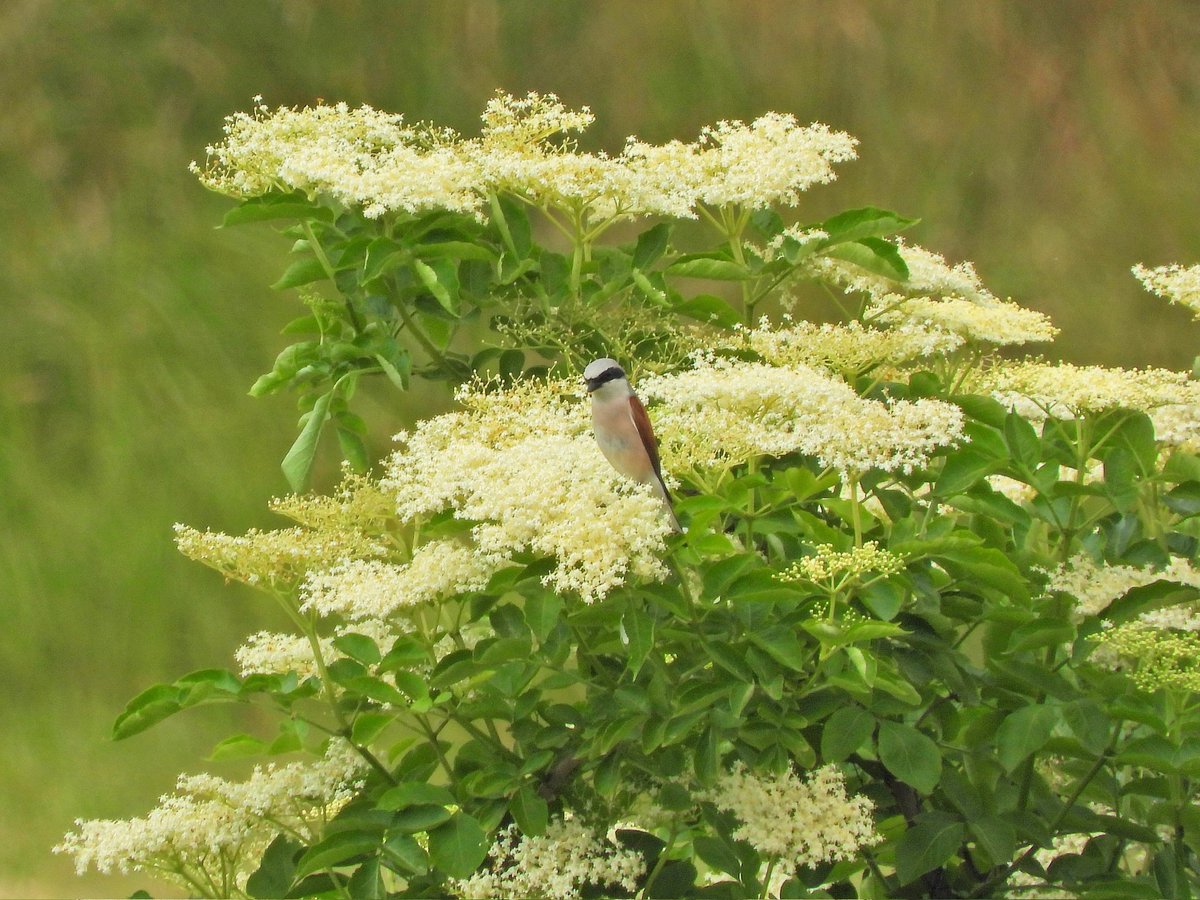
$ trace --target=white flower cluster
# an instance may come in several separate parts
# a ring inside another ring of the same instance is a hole
[[[880,839],[872,820],[873,803],[863,795],[851,797],[846,792],[843,773],[835,766],[825,766],[812,772],[805,781],[790,771],[780,775],[755,775],[740,765],[732,771],[722,776],[706,798],[720,809],[730,811],[741,823],[733,834],[734,838],[750,843],[765,861],[777,860],[776,873],[781,865],[787,875],[799,867],[814,867],[824,863],[853,858],[860,848],[877,843]]]
[[[349,560],[323,570],[309,573],[301,587],[302,610],[313,610],[325,616],[339,615],[353,621],[385,619],[400,609],[428,603],[463,592],[483,589],[498,566],[497,560],[485,558],[462,544],[452,541],[436,540],[419,546],[408,563],[392,563],[379,560]]]
[[[461,397],[469,409],[426,420],[412,433],[398,437],[404,446],[389,461],[382,485],[393,492],[402,519],[453,508],[456,517],[474,522],[471,533],[482,571],[502,567],[517,552],[530,551],[556,558],[557,566],[543,580],[557,590],[579,593],[587,603],[602,597],[629,577],[660,580],[667,572],[660,558],[670,525],[662,513],[661,503],[650,487],[621,478],[604,459],[591,436],[585,408],[574,388],[560,384],[543,387],[531,385],[494,395],[468,391]]]
[[[802,126],[790,115],[769,113],[749,123],[723,122],[705,129],[695,144],[650,145],[630,138],[619,155],[577,153],[573,146],[550,143],[553,137],[585,129],[594,119],[589,110],[570,111],[552,94],[531,93],[522,99],[500,93],[487,104],[480,138],[465,139],[447,130],[406,126],[400,116],[383,113],[366,106],[351,110],[345,103],[301,109],[281,107],[273,112],[259,103],[252,112],[227,116],[224,142],[208,148],[208,163],[191,167],[208,188],[238,197],[255,197],[273,190],[300,190],[312,197],[327,196],[347,205],[359,205],[370,218],[392,211],[416,212],[443,209],[482,215],[489,193],[501,190],[517,193],[536,204],[582,210],[604,219],[645,215],[695,217],[697,205],[761,207],[776,203],[797,204],[800,191],[834,179],[833,164],[855,158],[855,139],[820,124]]]
[[[165,795],[147,817],[128,820],[79,820],[53,852],[72,854],[79,874],[94,866],[100,873],[149,871],[192,891],[199,890],[228,895],[239,890],[267,844],[281,831],[293,832],[312,842],[323,826],[354,794],[365,764],[345,741],[332,741],[322,760],[278,766],[257,767],[246,782],[233,782],[210,775],[180,776],[175,794]]]
[[[955,443],[961,437],[964,417],[958,406],[932,399],[886,403],[860,397],[846,383],[805,365],[781,366],[700,357],[690,372],[645,378],[639,387],[644,396],[662,401],[657,420],[664,459],[678,467],[719,468],[763,455],[777,456],[798,452],[815,456],[823,466],[845,473],[860,473],[875,468],[908,472],[926,462],[935,449]]]
[[[918,323],[954,333],[969,341],[1004,346],[1051,341],[1059,332],[1045,315],[1010,302],[996,300],[986,304],[957,297],[936,299],[929,297],[907,297],[897,294],[888,294],[877,299],[878,320],[889,323]]]
[[[1200,589],[1200,571],[1191,561],[1176,557],[1165,567],[1112,565],[1097,562],[1085,553],[1080,553],[1048,573],[1046,590],[1065,593],[1076,600],[1075,612],[1078,618],[1100,615],[1112,603],[1132,590],[1161,580]],[[1162,628],[1176,628],[1189,631],[1198,630],[1194,625],[1198,620],[1197,611],[1184,607],[1172,607],[1142,614],[1139,618],[1146,624]]]
[[[1074,418],[1087,414],[1122,409],[1150,412],[1162,407],[1194,406],[1200,404],[1200,383],[1183,373],[1160,369],[1129,370],[1096,366],[1078,366],[1067,363],[1052,364],[1035,361],[1018,361],[999,365],[981,375],[979,386],[989,391],[1002,403],[1036,422],[1048,418]]]
[[[757,328],[738,330],[736,337],[767,362],[777,366],[813,366],[826,368],[848,377],[863,373],[881,365],[897,366],[916,360],[948,354],[961,347],[965,339],[952,331],[922,323],[905,321],[885,329],[866,327],[857,321],[818,324],[806,321],[786,322],[783,327],[775,328],[764,318]]]
[[[1186,268],[1178,264],[1157,267],[1150,270],[1139,263],[1130,270],[1148,291],[1173,303],[1177,303],[1187,307],[1200,318],[1200,265],[1194,265]]]
[[[646,868],[643,856],[635,851],[618,847],[575,819],[559,819],[550,823],[543,835],[534,837],[522,836],[513,824],[499,832],[490,853],[488,865],[469,878],[452,882],[452,890],[461,898],[505,898],[515,897],[567,899],[581,896],[582,889],[589,887],[621,886],[631,896]]]

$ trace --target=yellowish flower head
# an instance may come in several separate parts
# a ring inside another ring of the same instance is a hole
[[[1200,264],[1187,267],[1176,264],[1149,269],[1139,263],[1130,270],[1148,291],[1171,302],[1188,307],[1196,316],[1200,318]]]
[[[980,386],[991,391],[998,400],[1032,419],[1057,418],[1075,418],[1086,414],[1121,409],[1149,412],[1161,407],[1184,403],[1200,403],[1200,382],[1193,381],[1187,374],[1154,368],[1130,370],[1097,366],[1078,366],[1067,363],[1053,364],[1035,361],[1004,362],[980,376]]]
[[[974,301],[955,297],[936,299],[929,297],[906,297],[891,293],[875,300],[878,320],[887,323],[915,323],[958,334],[968,341],[1003,346],[1052,341],[1058,332],[1046,315],[1010,302],[996,301],[985,305]]]

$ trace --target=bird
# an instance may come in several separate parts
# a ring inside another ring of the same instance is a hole
[[[645,407],[632,388],[624,370],[614,358],[598,358],[584,369],[583,378],[590,396],[595,437],[600,450],[616,471],[635,481],[652,485],[661,498],[664,509],[675,531],[682,531],[662,475],[656,439]]]

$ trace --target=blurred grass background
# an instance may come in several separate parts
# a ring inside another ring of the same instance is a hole
[[[197,770],[230,719],[200,710],[117,746],[106,741],[111,719],[137,690],[196,668],[230,664],[232,649],[252,629],[284,625],[264,603],[177,556],[170,538],[175,520],[232,532],[270,523],[264,500],[285,488],[276,464],[293,436],[295,411],[286,397],[254,402],[245,391],[284,343],[277,330],[297,312],[294,300],[266,289],[283,267],[286,243],[266,229],[213,230],[229,202],[205,193],[185,169],[219,135],[222,117],[262,92],[270,106],[346,99],[472,131],[493,89],[552,91],[598,115],[585,146],[618,149],[624,136],[693,139],[702,124],[778,110],[845,129],[861,139],[861,160],[841,167],[839,183],[813,192],[802,218],[818,218],[849,206],[875,204],[923,218],[911,238],[956,260],[972,259],[993,291],[1049,313],[1065,332],[1052,354],[1078,362],[1189,367],[1200,343],[1189,314],[1144,294],[1127,272],[1132,263],[1200,262],[1200,6],[1192,2],[959,3],[924,0],[604,1],[448,0],[432,5],[374,0],[171,3],[152,0],[8,0],[0,5],[0,299],[4,337],[0,362],[0,707],[6,746],[0,766],[0,896],[119,895],[144,879],[75,879],[69,861],[47,852],[74,818],[142,815],[180,770]],[[405,417],[394,399],[381,392],[368,415],[380,451]]]

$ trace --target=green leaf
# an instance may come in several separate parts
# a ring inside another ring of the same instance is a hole
[[[468,878],[485,859],[488,848],[487,836],[477,820],[463,813],[459,813],[450,821],[429,833],[429,855],[435,867],[444,874],[454,878]]]
[[[717,280],[731,280],[738,281],[747,279],[750,275],[744,266],[731,260],[700,255],[690,255],[681,258],[666,269],[670,276]]]
[[[369,454],[363,439],[359,434],[346,428],[339,426],[336,431],[339,446],[343,458],[353,471],[360,474],[367,472],[370,467]]]
[[[353,723],[351,737],[353,743],[360,746],[366,746],[376,739],[388,725],[396,719],[395,713],[364,713],[356,717]]]
[[[942,865],[957,852],[965,836],[965,827],[961,821],[941,812],[930,812],[921,816],[916,825],[905,832],[896,846],[896,872],[901,884],[908,884],[930,871]]]
[[[905,281],[908,277],[907,266],[893,244],[877,238],[865,238],[858,241],[838,244],[822,251],[822,255],[847,261],[868,271],[896,281]]]
[[[1005,441],[1011,457],[1031,472],[1036,469],[1041,461],[1041,442],[1034,427],[1023,417],[1015,412],[1010,412],[1005,416],[1004,427]]]
[[[327,278],[326,271],[320,260],[314,257],[306,257],[295,261],[288,267],[280,278],[270,286],[272,290],[279,291],[307,284]]]
[[[994,864],[1002,864],[1012,859],[1016,848],[1016,831],[1013,825],[995,814],[968,819],[968,827],[972,835]]]
[[[705,835],[699,835],[693,839],[693,847],[697,855],[704,862],[712,869],[730,874],[736,879],[740,879],[741,867],[741,862],[733,848],[723,840]]]
[[[930,794],[940,779],[942,763],[940,750],[934,741],[910,725],[889,721],[882,721],[879,726],[878,745],[879,758],[891,773],[923,794]]]
[[[808,665],[808,656],[793,630],[781,625],[777,625],[760,630],[748,632],[747,637],[776,661],[787,668],[800,672],[805,671]]]
[[[456,317],[460,316],[459,287],[455,265],[447,261],[435,261],[432,265],[415,258],[412,262],[413,269],[424,286],[447,312]]]
[[[876,724],[875,716],[854,704],[836,710],[825,722],[822,727],[820,747],[821,756],[824,763],[842,762],[869,740]]]
[[[434,803],[408,805],[396,812],[392,818],[390,827],[395,831],[403,833],[415,833],[424,832],[438,827],[450,821],[452,814],[445,806]]]
[[[399,833],[390,835],[382,847],[383,855],[402,872],[410,872],[421,876],[428,871],[428,858],[425,851],[414,837],[407,834]]]
[[[348,656],[370,666],[381,662],[382,656],[375,642],[367,636],[355,633],[347,633],[334,638],[332,642],[334,647]]]
[[[224,739],[216,745],[208,757],[209,761],[215,761],[261,755],[267,752],[268,746],[266,742],[247,734],[237,734]]]
[[[305,219],[327,222],[332,222],[334,218],[333,210],[310,202],[297,195],[268,195],[247,199],[224,215],[221,227],[230,227],[243,224],[275,220],[284,218]]]
[[[822,241],[823,247],[864,238],[885,236],[915,225],[919,220],[902,217],[893,212],[873,207],[864,207],[845,211],[826,220],[816,227],[830,236]]]
[[[272,841],[264,852],[257,870],[247,879],[246,890],[252,898],[279,898],[287,895],[294,881],[295,863],[295,856],[300,847],[281,835]]]
[[[547,591],[540,590],[527,598],[524,607],[524,613],[526,621],[530,629],[539,641],[545,641],[557,624],[563,607],[562,600],[556,595]]]
[[[997,758],[1006,771],[1011,772],[1028,757],[1042,748],[1048,741],[1061,714],[1056,707],[1041,704],[1021,708],[1007,716],[996,731]]]
[[[674,313],[705,322],[710,322],[725,328],[731,328],[741,322],[741,315],[724,299],[715,295],[701,294],[689,298],[672,306]]]
[[[986,476],[999,470],[1000,464],[992,457],[968,447],[951,453],[947,458],[933,490],[933,494],[939,497],[949,497],[962,493]]]
[[[655,225],[638,235],[632,259],[632,265],[634,269],[645,270],[658,260],[666,250],[669,244],[673,223],[665,222]]]
[[[449,806],[457,802],[454,796],[447,788],[417,781],[401,783],[385,791],[376,802],[378,808],[388,810],[397,810],[415,806],[434,805]]]
[[[392,384],[401,390],[407,390],[411,371],[411,358],[406,351],[402,351],[398,365],[387,359],[381,354],[375,354],[374,358],[386,376]]]
[[[320,435],[329,416],[329,408],[335,392],[331,391],[318,398],[309,414],[300,434],[281,463],[283,473],[293,491],[297,493],[304,491],[307,486],[315,458]]]
[[[655,620],[643,609],[630,608],[623,615],[619,626],[621,643],[625,645],[627,652],[626,667],[632,677],[636,677],[654,645],[655,635]]]
[[[513,797],[509,804],[509,810],[522,834],[528,836],[537,836],[543,833],[548,823],[549,811],[547,802],[529,785],[523,785]]]
[[[159,684],[146,689],[131,700],[113,724],[112,740],[121,740],[136,734],[169,717],[182,709],[180,688],[167,684]]]
[[[344,864],[353,858],[377,851],[381,842],[377,836],[357,831],[345,831],[333,833],[308,849],[298,861],[294,877],[298,880],[321,870]]]

